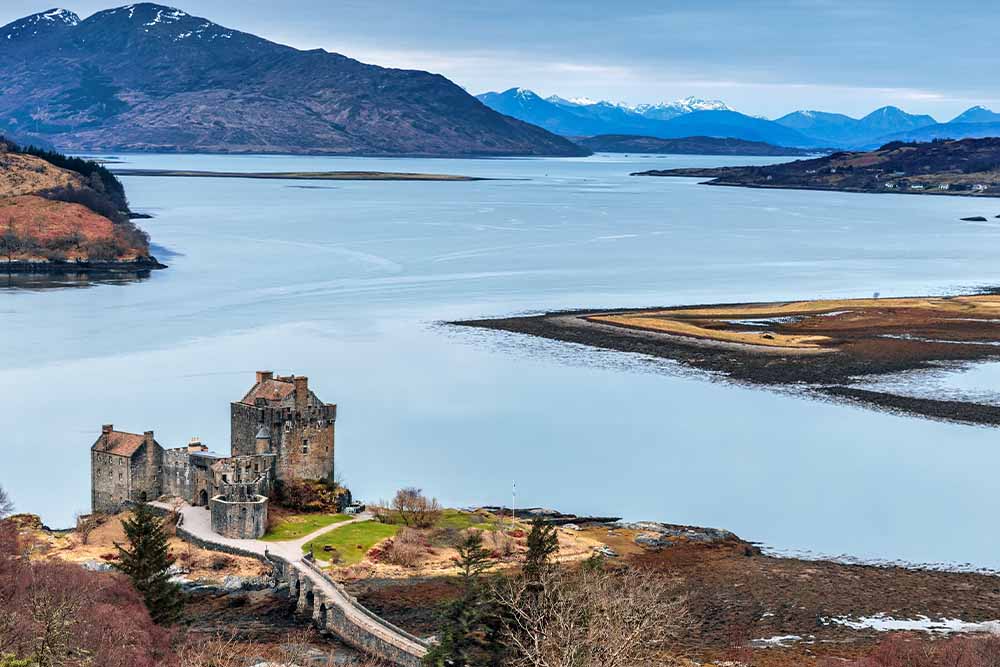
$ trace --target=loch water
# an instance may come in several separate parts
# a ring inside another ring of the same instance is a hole
[[[360,182],[124,177],[132,208],[156,216],[139,222],[151,234],[158,258],[171,267],[142,280],[65,285],[0,285],[0,430],[3,434],[0,479],[23,511],[39,513],[50,526],[66,526],[89,505],[89,449],[104,422],[135,433],[153,429],[164,446],[180,446],[196,435],[217,452],[229,451],[229,402],[241,398],[259,368],[306,375],[321,399],[339,404],[336,466],[357,497],[377,501],[402,486],[417,485],[449,505],[507,503],[516,479],[519,504],[588,513],[721,527],[779,550],[1000,568],[1000,534],[993,528],[999,509],[1000,434],[998,430],[931,421],[734,385],[682,371],[669,362],[442,324],[449,320],[578,307],[629,307],[735,301],[936,294],[1000,284],[1000,200],[743,189],[701,186],[697,180],[632,177],[629,172],[655,168],[772,162],[776,159],[681,156],[596,156],[584,159],[419,160],[274,156],[116,155],[122,167],[240,171],[386,170],[461,174],[499,179],[474,182]],[[986,224],[959,221],[973,214],[988,217]]]

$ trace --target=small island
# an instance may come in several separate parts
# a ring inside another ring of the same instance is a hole
[[[708,305],[634,310],[557,312],[534,316],[453,322],[458,325],[509,331],[580,344],[671,359],[693,369],[719,374],[736,382],[779,388],[925,417],[983,425],[1000,425],[1000,406],[973,401],[920,397],[869,388],[870,381],[885,375],[1000,358],[1000,292],[948,297],[880,298]]]
[[[269,180],[309,180],[332,181],[434,181],[459,182],[492,180],[484,178],[444,174],[398,172],[356,171],[294,172],[232,172],[192,170],[129,169],[115,169],[115,174],[123,176],[171,177],[258,179]]]
[[[0,272],[21,274],[146,272],[164,267],[150,253],[148,235],[134,224],[122,184],[109,170],[95,162],[29,147],[23,148],[0,137]]]
[[[1000,197],[1000,138],[953,140],[940,140],[928,143],[893,142],[869,152],[836,152],[828,156],[773,165],[709,168],[690,168],[636,172],[635,176],[684,177],[708,178],[707,185],[787,189],[824,190],[870,193],[979,196]]]

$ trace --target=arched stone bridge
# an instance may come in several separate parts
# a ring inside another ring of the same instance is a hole
[[[317,627],[328,631],[350,646],[370,655],[403,667],[419,667],[429,647],[427,642],[408,633],[381,618],[363,606],[338,583],[334,581],[309,558],[303,555],[302,548],[308,542],[325,533],[358,521],[370,520],[370,516],[361,516],[353,520],[334,524],[294,541],[271,543],[255,540],[227,538],[212,532],[208,512],[203,508],[184,504],[180,509],[176,532],[179,537],[206,549],[255,558],[273,566],[276,578],[289,584],[289,595],[296,599],[296,612],[309,616]],[[152,502],[163,513],[172,511],[172,507],[164,503]]]

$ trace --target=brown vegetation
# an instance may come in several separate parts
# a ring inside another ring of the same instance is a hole
[[[944,641],[930,642],[923,638],[903,635],[893,635],[878,645],[871,654],[858,660],[848,661],[826,658],[819,663],[821,667],[1000,667],[1000,636],[955,637]]]
[[[123,576],[88,572],[77,565],[58,561],[31,561],[23,556],[15,525],[6,520],[0,524],[0,655],[9,654],[28,660],[38,667],[82,667],[96,664],[105,667],[153,667],[167,663],[170,657],[170,634],[153,623],[142,601]]]
[[[585,567],[572,569],[549,568],[543,570],[538,580],[521,577],[501,578],[492,589],[493,598],[499,605],[505,645],[511,650],[513,667],[627,667],[657,662],[666,643],[683,635],[690,626],[686,599],[678,582],[652,572],[628,568]]]

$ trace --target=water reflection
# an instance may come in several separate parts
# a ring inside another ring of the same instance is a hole
[[[140,282],[148,279],[151,275],[150,269],[141,271],[74,271],[39,273],[12,273],[0,274],[0,291],[40,291],[45,290],[93,287],[97,285],[120,285]]]

